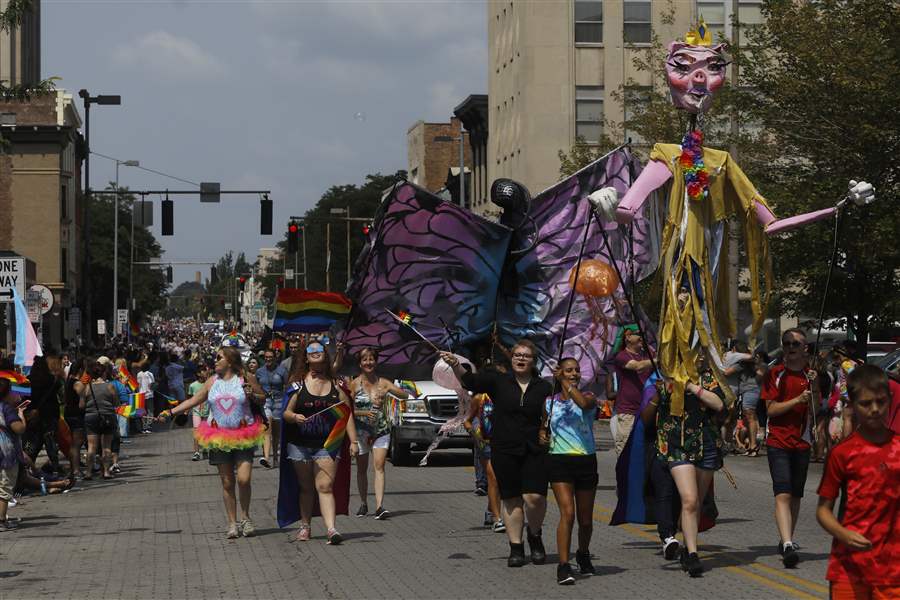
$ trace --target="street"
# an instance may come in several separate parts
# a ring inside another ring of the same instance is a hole
[[[598,574],[571,587],[558,586],[555,580],[557,511],[551,495],[543,534],[548,556],[547,565],[508,569],[506,536],[480,527],[486,499],[473,496],[473,471],[468,451],[436,451],[428,468],[387,466],[386,506],[393,514],[388,521],[339,516],[337,524],[346,541],[342,546],[326,546],[321,518],[313,520],[313,539],[305,543],[292,542],[296,529],[279,530],[273,517],[278,471],[254,466],[252,514],[259,532],[255,538],[226,541],[219,478],[207,462],[190,462],[190,431],[159,426],[153,435],[137,436],[124,450],[123,473],[113,481],[84,482],[64,496],[29,496],[9,514],[21,520],[20,529],[0,537],[0,598],[369,598],[373,597],[428,598],[826,598],[828,590],[824,577],[830,540],[814,521],[814,510],[821,465],[811,465],[798,532],[802,561],[796,570],[784,570],[777,555],[771,486],[765,457],[725,459],[739,486],[735,491],[720,472],[715,481],[720,518],[716,528],[700,535],[700,553],[708,570],[701,579],[689,579],[676,564],[663,561],[653,526],[606,527],[615,499],[611,442],[606,424],[598,422],[600,475],[592,550]],[[359,506],[353,489],[351,513]]]

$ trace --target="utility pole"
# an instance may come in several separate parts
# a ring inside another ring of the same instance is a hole
[[[331,223],[327,221],[326,226],[326,267],[325,271],[326,279],[326,291],[330,291],[330,277],[331,255],[331,248],[330,244],[331,234]]]
[[[728,223],[728,260],[729,312],[734,316],[737,327],[735,335],[740,336],[740,328],[738,292],[740,270],[739,249],[739,243],[738,236],[740,231],[736,220],[732,218]],[[732,12],[732,41],[734,49],[739,50],[740,40],[739,7],[739,0],[732,0],[731,4]],[[733,108],[730,120],[730,131],[732,139],[729,150],[732,159],[737,161],[739,150],[735,141],[739,133],[739,121]],[[737,61],[730,63],[732,89],[738,89],[739,79],[739,71]]]

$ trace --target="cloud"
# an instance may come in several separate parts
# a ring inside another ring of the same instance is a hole
[[[118,67],[143,70],[158,78],[174,80],[201,80],[206,81],[222,79],[227,73],[227,67],[213,55],[205,51],[192,40],[178,37],[165,31],[158,30],[144,34],[130,43],[118,46],[114,51],[113,60]]]
[[[463,100],[464,95],[458,91],[456,87],[453,83],[441,81],[431,84],[428,89],[430,101],[430,114],[437,115],[448,115],[452,114],[452,109]]]

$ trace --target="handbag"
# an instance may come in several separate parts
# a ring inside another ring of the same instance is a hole
[[[89,383],[89,387],[91,395],[94,401],[95,407],[98,417],[98,426],[101,431],[114,430],[117,426],[117,420],[115,419],[115,415],[103,414],[100,412],[93,389],[93,383]]]

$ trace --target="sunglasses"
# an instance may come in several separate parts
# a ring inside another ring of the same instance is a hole
[[[512,358],[517,359],[525,360],[532,359],[533,355],[526,353],[514,353],[513,355],[512,353]]]
[[[324,346],[318,345],[309,345],[311,346],[307,346],[306,351],[308,354],[312,354],[323,353],[324,351]]]

